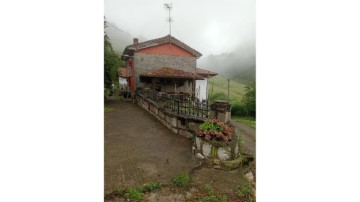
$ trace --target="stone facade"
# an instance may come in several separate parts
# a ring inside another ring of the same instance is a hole
[[[146,71],[163,67],[167,67],[176,68],[193,73],[195,73],[196,63],[196,58],[194,57],[182,56],[162,55],[152,54],[138,53],[134,53],[134,63],[135,67],[134,69],[135,77],[139,77],[140,74]]]
[[[140,78],[139,77],[142,73],[147,71],[164,67],[176,68],[188,72],[195,73],[196,63],[196,57],[182,56],[163,55],[157,54],[149,54],[136,52],[134,55],[134,68],[135,82],[137,87],[147,88],[151,88],[153,84],[148,84],[140,82]],[[177,87],[177,91],[188,93],[191,93],[194,87],[195,83],[189,80],[190,81],[185,81],[184,85]],[[163,85],[161,91],[170,91],[168,92],[174,91],[174,85]]]

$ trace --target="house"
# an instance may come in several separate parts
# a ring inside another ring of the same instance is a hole
[[[121,59],[125,61],[126,67],[121,70],[124,77],[124,79],[126,75],[129,79],[129,86],[131,91],[131,95],[134,96],[136,89],[151,89],[160,92],[165,92],[171,95],[175,94],[176,95],[180,94],[195,97],[196,95],[196,81],[204,80],[206,78],[210,75],[217,74],[213,72],[209,74],[203,72],[207,70],[197,70],[196,65],[197,59],[202,56],[200,53],[171,35],[168,35],[163,37],[142,42],[139,42],[137,38],[133,38],[133,44],[127,46],[122,54]],[[201,93],[204,90],[200,90]]]

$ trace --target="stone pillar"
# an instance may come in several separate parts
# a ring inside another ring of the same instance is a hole
[[[212,119],[216,119],[220,121],[228,124],[231,118],[231,105],[228,101],[220,100],[216,100],[210,107],[211,111],[210,112],[210,118]]]

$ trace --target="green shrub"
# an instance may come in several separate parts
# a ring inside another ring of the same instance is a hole
[[[161,186],[161,184],[157,182],[151,182],[144,184],[142,187],[143,192],[148,192],[156,190],[160,188]]]
[[[239,102],[236,102],[232,104],[231,109],[231,115],[234,116],[245,116],[243,115],[247,114],[244,104],[243,104]]]
[[[256,117],[256,83],[255,81],[251,81],[245,88],[245,92],[246,92],[243,100],[244,102],[244,104],[247,114],[246,113],[247,116]]]
[[[137,202],[142,200],[144,196],[144,195],[141,190],[134,188],[129,188],[125,194],[125,197],[131,200],[132,201]]]
[[[179,187],[183,187],[188,185],[190,181],[190,178],[188,174],[186,173],[182,173],[179,175],[174,177],[173,179],[173,183],[174,185]]]

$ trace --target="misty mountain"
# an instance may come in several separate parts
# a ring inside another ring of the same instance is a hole
[[[239,82],[245,83],[248,81],[255,79],[256,65],[256,61],[255,50],[254,46],[240,46],[234,51],[229,53],[225,53],[217,55],[210,55],[199,59],[197,66],[201,68],[216,72],[222,76],[231,78]]]
[[[130,34],[119,28],[111,22],[108,22],[107,25],[108,25],[105,29],[105,31],[107,34],[109,38],[113,48],[115,52],[119,55],[121,55],[123,52],[126,46],[132,44],[133,42],[133,38],[138,38],[140,42],[143,41],[147,40],[145,37],[141,36],[134,37],[130,35]]]
[[[133,38],[131,35],[122,30],[118,28],[110,22],[108,22],[105,31],[107,34],[109,38],[111,43],[114,50],[117,54],[121,55],[127,45],[132,44]]]

